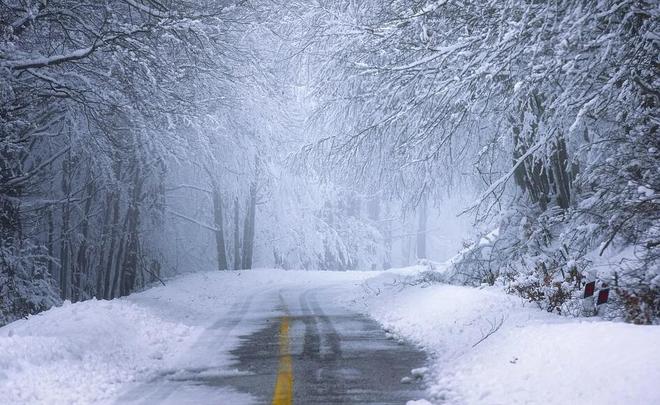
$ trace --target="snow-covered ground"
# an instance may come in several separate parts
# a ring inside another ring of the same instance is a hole
[[[239,336],[251,333],[255,327],[248,322],[233,325],[221,321],[231,312],[249,298],[255,308],[259,308],[258,298],[271,289],[342,284],[354,287],[370,275],[362,272],[307,272],[272,270],[253,270],[246,272],[206,272],[192,274],[168,281],[166,287],[156,287],[123,299],[108,301],[94,300],[62,306],[0,328],[0,404],[67,404],[112,403],[124,392],[155,377],[172,373],[182,369],[203,368],[212,360],[215,372],[233,373],[232,360],[228,352],[239,344]],[[214,339],[222,335],[221,345],[209,357],[195,348],[203,343],[209,329],[214,331]],[[231,403],[242,403],[235,395]]]
[[[422,266],[386,272],[365,282],[362,296],[358,299],[346,297],[364,312],[369,314],[395,335],[405,338],[423,347],[434,358],[426,377],[432,401],[440,403],[466,404],[660,404],[660,326],[641,326],[590,319],[568,318],[546,313],[514,296],[508,295],[495,288],[475,288],[425,283],[419,273],[425,270]]]
[[[218,323],[238,306],[258,308],[260,295],[265,291],[282,288],[342,286],[336,300],[354,310],[371,315],[395,336],[403,337],[424,348],[431,356],[430,370],[416,370],[425,374],[431,402],[456,404],[628,404],[660,404],[660,326],[640,326],[591,320],[566,318],[545,313],[519,299],[492,288],[478,289],[420,282],[422,266],[379,273],[355,272],[301,272],[274,270],[239,272],[207,272],[188,275],[124,299],[68,304],[0,328],[0,404],[42,403],[55,404],[111,403],[132,387],[182,368],[201,367],[207,359],[196,349],[210,329],[226,332],[214,356],[214,366],[226,365],[225,373],[234,372],[228,351],[238,345],[240,335],[251,333],[256,326],[248,322]],[[233,395],[232,403],[241,403],[241,396],[227,392]]]

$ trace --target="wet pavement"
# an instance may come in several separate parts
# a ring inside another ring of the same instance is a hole
[[[405,342],[393,340],[374,320],[333,304],[333,288],[283,290],[274,291],[256,303],[248,301],[236,306],[228,319],[218,321],[214,326],[219,330],[234,330],[240,322],[249,322],[253,332],[240,337],[240,345],[229,352],[233,358],[232,373],[216,372],[211,368],[176,370],[142,387],[136,387],[119,399],[118,403],[171,403],[256,404],[287,403],[286,401],[274,402],[273,397],[283,355],[281,346],[282,322],[287,322],[287,357],[292,366],[292,387],[286,387],[294,404],[401,404],[424,397],[423,381],[411,377],[411,370],[425,365],[425,354]],[[200,345],[213,344],[212,330]],[[212,355],[213,350],[199,346],[200,350]]]

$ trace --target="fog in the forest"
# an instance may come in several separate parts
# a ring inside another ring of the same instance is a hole
[[[659,245],[660,138],[658,134],[658,7],[654,2],[584,1],[294,1],[10,0],[0,2],[0,324],[69,301],[119,297],[182,273],[261,268],[340,270],[375,270],[452,260],[451,282],[474,285],[499,284],[550,311],[558,311],[581,293],[584,280],[591,279],[617,287],[616,315],[641,324],[656,318],[660,300]]]

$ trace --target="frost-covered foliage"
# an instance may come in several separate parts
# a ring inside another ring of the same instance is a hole
[[[349,270],[356,269],[380,269],[388,265],[384,231],[376,219],[367,212],[364,196],[352,191],[338,189],[330,185],[310,184],[299,178],[295,181],[290,177],[287,182],[291,187],[284,187],[261,212],[267,217],[260,220],[262,232],[257,238],[262,266],[271,263],[280,268],[293,269]],[[268,251],[272,252],[272,258],[263,257]],[[274,263],[264,260],[274,258]]]
[[[384,237],[375,218],[369,218],[363,212],[361,201],[362,197],[353,192],[346,192],[338,195],[334,201],[326,201],[322,210],[320,219],[321,227],[331,230],[331,232],[325,232],[322,268],[330,270],[335,269],[371,269],[382,268],[387,261],[386,257]]]
[[[434,192],[468,172],[468,183],[481,189],[482,197],[472,208],[482,221],[495,217],[500,231],[489,244],[478,244],[456,264],[456,272],[467,282],[506,282],[511,291],[521,294],[550,310],[570,312],[586,281],[595,278],[600,286],[609,285],[616,292],[610,312],[637,323],[650,323],[659,316],[658,213],[660,209],[658,134],[658,47],[658,2],[636,1],[584,1],[532,2],[511,0],[487,1],[344,2],[320,11],[326,36],[321,36],[328,58],[321,73],[336,80],[323,79],[317,87],[322,102],[318,121],[320,129],[339,121],[338,130],[319,141],[314,151],[343,176],[359,175],[364,184],[375,184],[414,203],[420,194]],[[327,45],[327,37],[342,38],[342,45]]]
[[[514,177],[523,194],[514,198],[514,209],[502,213],[500,234],[488,254],[499,277],[508,282],[511,290],[539,303],[549,310],[574,312],[576,298],[580,298],[585,281],[597,280],[599,285],[612,287],[616,293],[610,308],[610,315],[624,317],[631,322],[650,323],[660,315],[660,275],[658,222],[660,218],[660,162],[658,134],[658,94],[651,89],[658,85],[657,69],[652,66],[657,57],[657,5],[630,2],[602,3],[585,8],[578,3],[565,2],[561,13],[580,25],[540,43],[551,45],[560,58],[560,69],[544,70],[552,79],[543,88],[542,96],[533,94],[519,126],[513,125],[514,144],[515,164]],[[518,157],[539,144],[542,152],[522,160]],[[555,141],[540,144],[544,136],[551,136]],[[490,275],[482,281],[494,282]],[[572,18],[579,12],[581,19]]]
[[[465,283],[499,282],[548,309],[572,313],[584,283],[592,278],[615,289],[611,314],[644,324],[658,318],[659,183],[658,89],[658,2],[624,0],[531,2],[522,0],[410,1],[274,1],[11,0],[0,3],[0,228],[4,262],[0,274],[22,301],[55,296],[36,279],[54,280],[61,299],[123,296],[164,274],[211,266],[221,270],[269,266],[334,269],[390,267],[396,246],[408,262],[429,257],[426,234],[444,230],[431,216],[443,211],[443,194],[459,200],[475,192],[482,195],[472,208],[480,230],[498,228],[498,233],[464,253],[454,269]],[[14,317],[24,309],[9,309]]]
[[[278,19],[281,6],[272,2],[116,0],[12,0],[0,2],[0,241],[3,249],[0,273],[3,284],[2,321],[42,309],[62,298],[74,301],[122,296],[166,275],[212,267],[222,270],[276,265],[300,268],[343,268],[380,265],[382,253],[378,232],[359,218],[339,208],[331,226],[324,220],[323,203],[337,204],[341,197],[313,182],[296,182],[286,160],[306,142],[305,123],[309,90],[305,88],[300,66],[287,60],[300,51],[285,39],[300,20],[294,18]],[[314,205],[305,206],[311,194]]]
[[[150,235],[159,227],[163,213],[163,178],[170,164],[178,159],[188,159],[189,144],[200,140],[182,136],[184,129],[194,135],[193,127],[222,104],[212,92],[226,82],[216,79],[227,70],[227,64],[212,56],[228,50],[233,25],[224,22],[241,20],[240,12],[212,2],[177,2],[168,6],[152,1],[25,0],[0,3],[0,225],[2,296],[2,318],[9,319],[46,308],[59,299],[84,300],[95,296],[107,298],[125,295],[158,276],[160,255],[151,248]]]
[[[0,273],[0,325],[13,321],[17,319],[49,308],[61,302],[55,286],[44,262],[51,260],[43,250],[32,246],[22,247],[20,251],[16,251],[17,247],[5,239],[0,247],[0,265],[2,269]]]

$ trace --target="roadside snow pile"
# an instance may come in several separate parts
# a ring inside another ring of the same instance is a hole
[[[495,288],[482,289],[429,283],[423,280],[429,277],[418,268],[386,272],[364,284],[363,310],[382,324],[384,328],[421,346],[432,356],[431,370],[427,378],[432,399],[440,403],[461,404],[557,404],[577,403],[586,404],[660,403],[660,326],[642,326],[593,320],[580,320],[549,314],[516,297]]]
[[[111,396],[120,384],[131,381],[152,370],[160,368],[172,361],[176,351],[173,345],[180,346],[190,342],[197,332],[194,328],[162,320],[137,305],[126,300],[102,301],[93,300],[75,304],[66,304],[27,319],[15,322],[0,329],[0,403],[89,403]]]
[[[158,374],[177,368],[182,362],[181,355],[199,340],[209,323],[216,321],[238,300],[268,282],[267,277],[242,280],[241,273],[224,273],[215,272],[192,274],[169,281],[166,287],[157,287],[125,298],[108,301],[93,300],[61,306],[0,328],[0,404],[38,403],[59,404],[82,403],[95,403],[113,398],[129,384],[144,382]]]

